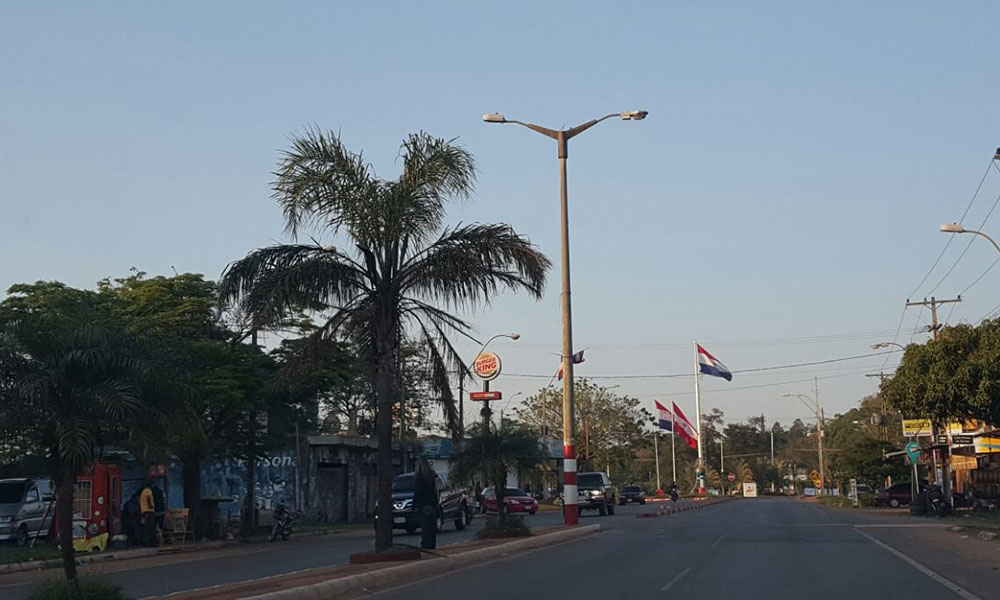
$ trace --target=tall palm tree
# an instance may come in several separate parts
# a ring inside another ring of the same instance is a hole
[[[255,250],[227,267],[219,291],[223,302],[236,305],[257,324],[273,323],[293,309],[311,309],[325,314],[325,322],[314,335],[318,338],[343,338],[356,345],[366,360],[376,400],[376,433],[378,444],[378,521],[375,550],[391,548],[392,405],[400,399],[398,369],[402,339],[411,335],[428,353],[433,385],[442,402],[450,430],[458,432],[457,414],[448,373],[465,368],[448,338],[450,334],[470,337],[470,325],[451,311],[468,310],[492,302],[501,288],[522,289],[540,299],[550,263],[530,242],[505,224],[463,224],[444,226],[446,204],[471,196],[476,171],[472,155],[452,141],[435,138],[424,133],[410,135],[401,146],[402,172],[395,180],[379,179],[361,154],[349,151],[336,134],[312,130],[293,139],[277,168],[274,197],[283,209],[287,233],[295,240],[304,229],[318,230],[339,244],[282,244]]]
[[[57,283],[12,286],[9,297],[0,306],[0,364],[7,383],[0,387],[0,412],[5,420],[15,420],[23,424],[26,436],[36,445],[48,451],[56,502],[56,533],[60,542],[65,575],[72,583],[77,575],[72,540],[73,497],[77,475],[94,461],[99,447],[125,435],[125,430],[142,409],[143,392],[165,364],[153,358],[153,345],[125,331],[120,320],[107,311],[107,302],[94,293],[72,289]]]

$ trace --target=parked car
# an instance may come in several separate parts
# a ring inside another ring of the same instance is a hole
[[[644,505],[646,501],[645,493],[640,486],[624,486],[621,491],[618,503],[624,505],[630,502],[635,502]]]
[[[875,502],[876,506],[886,506],[897,507],[903,505],[909,505],[911,501],[911,482],[900,482],[880,491],[875,494]],[[919,484],[919,493],[923,494],[928,490],[927,486],[923,484]]]
[[[609,476],[603,472],[578,473],[578,506],[580,511],[587,510],[597,510],[601,516],[614,515],[617,496],[616,490]]]
[[[527,513],[533,515],[538,511],[538,502],[523,490],[516,488],[505,488],[504,497],[504,505],[508,513]],[[493,488],[486,488],[483,492],[483,502],[486,513],[497,513],[497,503],[496,494]]]
[[[0,541],[15,540],[19,545],[24,545],[33,537],[44,537],[48,535],[54,510],[50,505],[53,499],[53,492],[50,479],[41,477],[0,480]]]
[[[391,488],[393,505],[393,528],[401,528],[412,534],[420,528],[420,517],[413,504],[415,481],[415,473],[409,472],[398,475],[393,479]],[[470,498],[467,490],[463,488],[451,488],[444,477],[438,473],[437,478],[440,510],[438,517],[440,530],[444,527],[446,521],[453,520],[457,530],[463,530],[473,517]],[[376,508],[376,527],[377,525],[377,506]]]

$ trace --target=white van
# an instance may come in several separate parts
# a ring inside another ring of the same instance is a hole
[[[30,478],[0,479],[0,541],[14,540],[21,545],[25,545],[31,537],[47,537],[54,511],[52,487],[49,478]]]

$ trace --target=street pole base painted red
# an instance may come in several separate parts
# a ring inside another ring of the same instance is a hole
[[[563,507],[564,521],[564,525],[579,525],[579,505],[564,505]]]

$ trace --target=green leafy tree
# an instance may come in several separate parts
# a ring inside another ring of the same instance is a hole
[[[451,463],[450,478],[456,482],[469,485],[487,484],[493,487],[501,520],[505,518],[503,507],[508,474],[514,474],[519,478],[525,478],[537,471],[545,460],[545,453],[534,432],[520,423],[503,418],[499,427],[484,427],[481,422],[473,425],[453,456]]]
[[[279,165],[273,194],[284,211],[286,230],[294,239],[307,227],[333,238],[334,244],[282,244],[256,250],[228,266],[220,285],[222,301],[235,304],[257,324],[273,324],[293,310],[308,309],[324,314],[326,319],[314,337],[348,340],[363,357],[376,401],[376,422],[379,514],[375,546],[380,551],[391,547],[392,410],[401,397],[398,371],[401,348],[409,327],[428,355],[435,398],[442,402],[450,431],[459,431],[449,373],[464,367],[448,335],[469,335],[470,325],[448,310],[473,309],[494,300],[501,288],[524,290],[539,299],[550,263],[535,247],[506,224],[465,224],[446,228],[444,220],[447,203],[470,196],[474,180],[474,157],[456,144],[421,133],[408,137],[401,147],[402,174],[394,180],[379,179],[361,155],[350,152],[336,135],[313,130],[292,140],[292,146]]]
[[[0,364],[5,365],[7,380],[3,387],[2,411],[9,417],[31,425],[23,433],[34,446],[47,450],[56,499],[57,535],[61,542],[63,565],[66,577],[73,583],[77,576],[72,537],[73,496],[77,475],[94,461],[100,446],[117,441],[142,410],[144,390],[169,386],[169,377],[163,377],[165,362],[149,339],[129,332],[114,314],[108,301],[95,292],[76,290],[59,283],[38,283],[33,285],[16,285],[9,289],[9,297],[0,304]]]
[[[907,416],[931,418],[939,423],[976,419],[991,423],[1000,423],[1000,319],[982,321],[978,326],[964,324],[942,329],[937,338],[921,345],[911,344],[905,350],[902,361],[894,376],[883,384],[882,394],[892,406]]]

